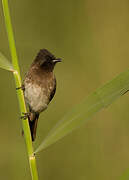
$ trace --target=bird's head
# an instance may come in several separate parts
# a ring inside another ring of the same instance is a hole
[[[53,70],[54,67],[57,62],[61,62],[61,59],[59,58],[57,58],[46,49],[41,49],[37,55],[34,61],[34,65],[35,63],[38,64],[41,68],[45,69],[49,69]]]

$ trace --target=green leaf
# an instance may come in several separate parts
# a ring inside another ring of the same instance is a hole
[[[127,169],[120,178],[120,180],[128,180],[129,178],[129,169]]]
[[[125,93],[129,90],[129,70],[127,71],[122,73],[115,78],[98,89],[88,96],[81,104],[77,105],[64,116],[56,125],[50,132],[48,135],[37,149],[35,152],[36,153],[46,148],[57,141],[65,136],[71,132],[76,128],[87,122],[88,119],[97,113],[97,112],[111,104],[114,101],[119,97]]]
[[[0,68],[11,71],[14,71],[13,68],[12,64],[8,61],[6,57],[0,52]]]

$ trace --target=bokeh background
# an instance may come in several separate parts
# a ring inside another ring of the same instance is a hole
[[[63,1],[57,0],[26,0],[19,1],[13,0],[9,0],[11,14],[22,77],[24,77],[24,75],[40,48],[46,48],[58,57],[62,58],[63,62],[57,65],[55,71],[58,83],[56,96],[46,111],[41,115],[38,126],[37,138],[34,144],[35,149],[40,144],[49,131],[64,115],[67,111],[80,102],[90,93],[108,81],[121,72],[127,70],[129,66],[129,0],[81,0],[77,1],[73,0],[67,0]],[[39,172],[39,179],[42,180],[99,180],[119,180],[119,178],[129,167],[129,94],[127,93],[109,107],[98,113],[86,124],[47,149],[37,154],[37,161]],[[21,135],[22,128],[19,116],[19,112],[14,81],[11,73],[4,70],[0,69],[0,179],[7,180],[31,180],[24,140]],[[2,11],[2,7],[0,3],[0,50],[10,59],[9,49]]]

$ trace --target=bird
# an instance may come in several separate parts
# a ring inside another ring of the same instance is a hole
[[[50,102],[53,98],[55,94],[56,90],[56,78],[53,71],[55,66],[57,63],[63,61],[59,58],[56,58],[53,54],[46,49],[41,49],[34,60],[25,76],[25,77],[22,84],[22,88],[24,95],[25,101],[28,107],[29,112],[27,113],[26,113],[28,118],[30,129],[32,140],[33,141],[35,140],[36,136],[37,125],[40,113],[47,109],[48,106]]]

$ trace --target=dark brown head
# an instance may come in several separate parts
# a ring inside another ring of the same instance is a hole
[[[41,49],[37,55],[33,63],[33,65],[36,65],[36,63],[38,67],[39,65],[39,67],[47,70],[48,69],[49,70],[53,70],[54,67],[57,62],[61,62],[61,59],[59,58],[57,58],[46,49]]]

